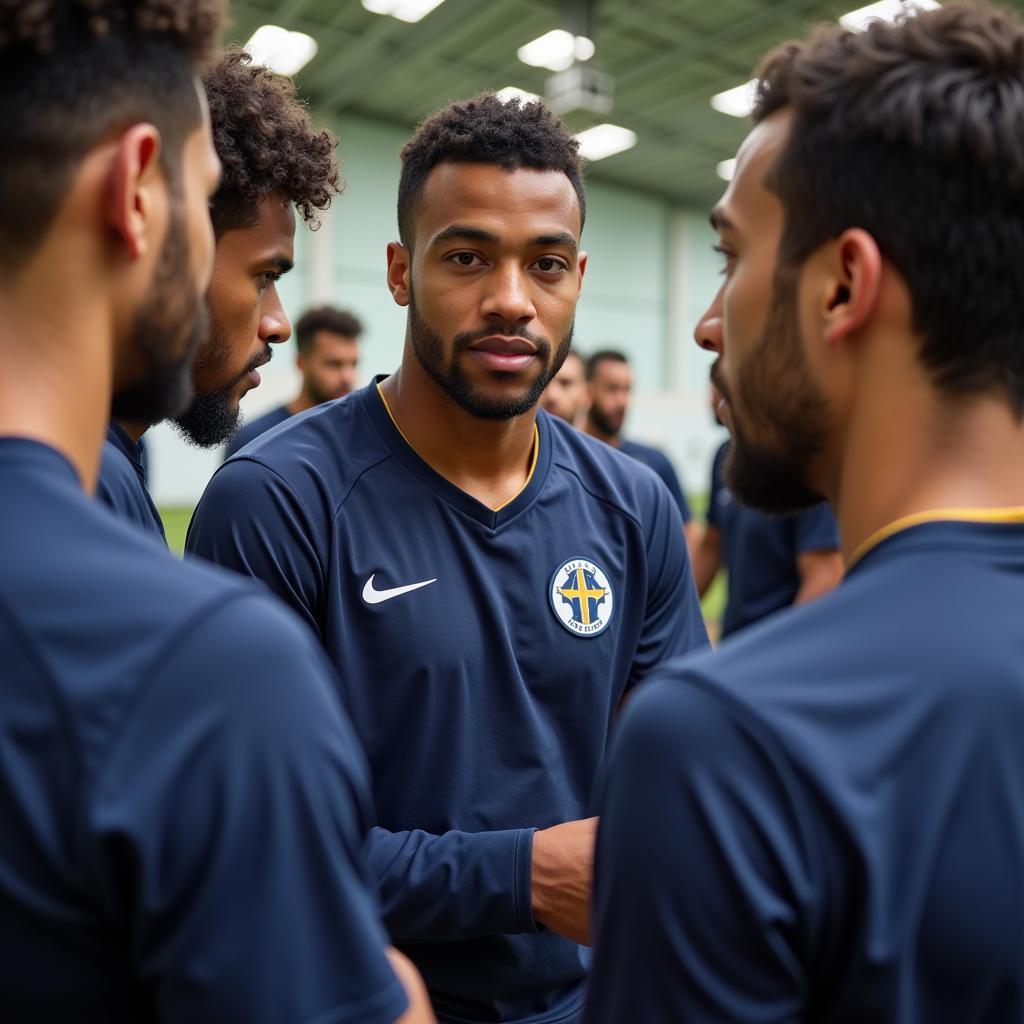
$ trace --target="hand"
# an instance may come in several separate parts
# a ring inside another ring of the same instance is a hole
[[[564,823],[536,832],[533,839],[532,904],[534,919],[548,928],[581,944],[590,945],[590,919],[594,850],[598,818],[592,818]]]
[[[386,952],[392,968],[405,990],[410,1003],[409,1007],[396,1024],[437,1024],[430,1002],[428,994],[420,974],[410,960],[394,948],[388,948]]]

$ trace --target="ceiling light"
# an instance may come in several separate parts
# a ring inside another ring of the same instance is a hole
[[[542,98],[538,95],[514,86],[507,86],[496,92],[496,96],[504,103],[514,98],[518,98],[522,104],[538,101]]]
[[[731,158],[718,163],[716,167],[716,172],[717,176],[726,181],[730,181],[734,175],[736,164],[736,158]]]
[[[839,19],[843,27],[854,31],[860,31],[866,28],[869,23],[875,20],[892,21],[902,12],[910,14],[938,8],[940,4],[934,0],[882,0],[851,11]]]
[[[629,129],[608,123],[604,123],[581,132],[575,136],[579,144],[579,155],[590,161],[600,160],[620,152],[633,148],[637,141],[636,133]]]
[[[254,63],[286,76],[293,76],[316,55],[318,48],[315,39],[305,33],[290,31],[279,26],[267,24],[259,27],[245,45],[244,49],[251,55]]]
[[[562,71],[568,69],[576,61],[587,61],[595,54],[595,45],[587,36],[574,36],[563,29],[555,29],[519,48],[516,53],[520,61],[531,66],[544,67],[553,71]]]
[[[712,107],[719,112],[736,117],[747,117],[752,112],[757,83],[757,79],[753,79],[748,82],[712,96],[710,102]]]
[[[408,23],[414,23],[419,21],[443,2],[443,0],[362,0],[362,6],[370,12],[382,15],[387,15]]]

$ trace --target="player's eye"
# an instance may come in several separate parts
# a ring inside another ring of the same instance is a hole
[[[281,274],[275,271],[266,271],[257,275],[257,280],[259,285],[260,291],[264,291],[272,284],[280,280]]]
[[[728,274],[731,270],[735,258],[733,253],[727,248],[720,243],[712,247],[714,251],[720,255],[723,259],[723,264],[720,270],[720,274]]]
[[[533,267],[542,273],[549,274],[560,274],[565,272],[569,269],[567,262],[559,258],[550,256],[546,256],[534,261]]]
[[[470,252],[463,251],[454,253],[448,257],[450,261],[461,267],[474,267],[482,264],[482,260],[477,254]]]

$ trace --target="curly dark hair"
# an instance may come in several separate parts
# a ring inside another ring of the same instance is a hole
[[[306,310],[295,325],[296,346],[301,353],[309,349],[317,332],[323,330],[346,337],[357,338],[363,331],[363,325],[355,315],[348,311],[329,306],[322,306]]]
[[[0,164],[0,267],[10,270],[24,264],[44,237],[81,159],[103,139],[136,123],[150,122],[162,132],[161,161],[173,187],[179,183],[182,144],[200,123],[200,107],[193,77],[214,54],[224,17],[224,0],[0,0],[0,120],[4,133],[4,156]]]
[[[314,129],[307,107],[296,96],[292,79],[251,62],[251,56],[238,47],[227,49],[202,78],[209,102],[215,146],[223,168],[221,184],[211,204],[211,215],[216,235],[253,223],[259,203],[270,193],[279,192],[291,200],[310,227],[318,226],[316,212],[328,209],[334,195],[341,191],[340,175],[334,153],[337,141],[330,131]]]
[[[923,339],[919,355],[937,386],[948,394],[968,394],[997,389],[1005,392],[1018,416],[1024,415],[1024,121],[1024,25],[1015,14],[983,5],[952,4],[891,22],[875,21],[862,33],[825,25],[803,42],[788,42],[766,57],[759,72],[754,118],[758,123],[784,107],[792,116],[789,139],[765,181],[780,197],[786,216],[779,258],[783,266],[798,264],[818,247],[854,225],[865,229],[905,280],[913,302],[914,327]]]
[[[566,174],[578,196],[582,228],[586,205],[578,143],[558,117],[540,101],[521,103],[517,97],[505,102],[492,93],[482,93],[466,101],[454,102],[423,120],[410,140],[401,150],[402,167],[398,195],[398,221],[400,238],[407,246],[412,244],[414,217],[429,173],[438,164],[444,162],[467,162],[499,165],[507,171],[525,167],[541,170],[557,170]]]

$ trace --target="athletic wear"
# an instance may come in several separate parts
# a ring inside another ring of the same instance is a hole
[[[134,442],[118,423],[111,421],[104,444],[96,497],[121,517],[135,524],[146,532],[157,537],[166,545],[166,540],[162,520],[148,491],[141,444]]]
[[[382,952],[386,941],[368,885],[360,846],[372,813],[366,766],[334,694],[331,669],[301,623],[241,580],[198,566],[184,566],[84,496],[70,464],[58,452],[34,441],[0,437],[0,680],[0,998],[4,1019],[21,1022],[284,1022],[313,1021],[392,1022],[408,1003]]]
[[[620,451],[650,467],[662,480],[668,488],[678,508],[684,524],[689,522],[692,517],[687,501],[671,463],[667,457],[661,450],[626,439],[622,439],[617,447]]]
[[[286,404],[272,409],[266,413],[249,422],[245,422],[229,442],[226,451],[225,458],[228,458],[239,451],[251,441],[266,431],[290,418],[291,414],[288,410]]]
[[[719,449],[714,458],[706,523],[719,529],[724,563],[728,576],[728,598],[722,625],[723,637],[792,604],[801,586],[796,560],[800,554],[813,551],[838,551],[839,545],[838,530],[830,508],[825,501],[793,516],[776,517],[745,507],[737,501],[724,482],[723,466],[730,444],[727,440]]]
[[[391,933],[422,970],[440,1016],[447,1021],[572,1021],[579,1012],[588,953],[570,941],[537,927],[530,910],[533,830],[587,816],[611,722],[624,692],[667,657],[707,644],[690,574],[679,515],[667,491],[650,470],[540,411],[535,466],[522,492],[500,510],[491,510],[435,472],[402,438],[375,385],[317,408],[266,435],[218,470],[201,501],[190,528],[187,549],[261,579],[316,629],[341,676],[343,697],[369,757],[379,818],[369,845]]]
[[[1024,1013],[1024,523],[944,522],[917,525],[890,536],[867,553],[834,594],[749,628],[712,655],[675,660],[629,704],[611,758],[596,869],[595,951],[587,1024],[819,1021],[884,1024],[1020,1024]]]

